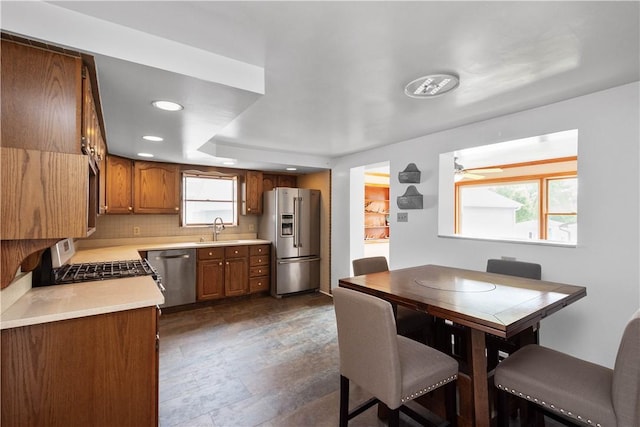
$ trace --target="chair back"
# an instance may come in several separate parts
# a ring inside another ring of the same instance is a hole
[[[488,259],[486,271],[491,273],[495,273],[526,278],[541,280],[541,266],[540,264],[518,261],[496,259]]]
[[[401,398],[401,369],[394,315],[391,303],[376,297],[352,290],[338,287],[332,290],[337,324],[340,361],[340,374],[351,380],[386,404],[394,408]]]
[[[383,256],[377,256],[375,257],[371,257],[356,259],[352,261],[352,265],[354,273],[356,276],[368,274],[385,271],[388,271],[388,264],[386,258]]]
[[[633,316],[624,331],[617,355],[614,367],[612,386],[612,401],[617,420],[617,427],[635,427],[640,426],[640,309]]]

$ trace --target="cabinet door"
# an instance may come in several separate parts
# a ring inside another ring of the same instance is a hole
[[[297,177],[292,175],[278,175],[277,180],[277,186],[280,187],[285,187],[296,188],[297,184]]]
[[[229,258],[225,260],[225,296],[232,296],[243,295],[248,293],[249,284],[248,281],[248,261],[246,257],[242,258]]]
[[[157,344],[157,307],[147,307],[138,309],[1,330],[1,397],[0,424],[8,426],[80,426],[157,426],[158,385]]]
[[[132,197],[133,193],[132,183],[133,165],[131,160],[113,156],[108,156],[106,163],[106,213],[111,214],[124,214],[131,213],[133,209]]]
[[[1,112],[2,146],[62,153],[81,154],[82,63],[81,58],[29,46],[2,39],[0,52],[1,58]]]
[[[246,210],[247,214],[253,214],[257,215],[262,214],[262,204],[263,182],[263,176],[262,172],[252,171],[247,171],[245,183],[246,185]]]
[[[175,214],[179,212],[179,165],[175,164],[170,164],[150,162],[140,162],[136,161],[134,168],[134,205],[133,209],[135,213],[156,214]]]
[[[267,174],[263,174],[263,192],[270,191],[274,189],[277,185],[277,176],[275,175]]]
[[[197,280],[197,301],[220,298],[224,296],[224,277],[225,271],[223,258],[217,259],[198,261]]]

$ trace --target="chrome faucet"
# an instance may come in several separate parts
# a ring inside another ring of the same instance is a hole
[[[221,231],[225,229],[224,222],[222,218],[217,216],[214,220],[213,225],[213,239],[214,241],[218,241],[218,236]],[[218,221],[219,219],[219,223],[218,225]]]

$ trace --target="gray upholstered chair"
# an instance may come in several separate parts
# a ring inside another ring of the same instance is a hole
[[[495,273],[527,278],[541,280],[541,265],[539,264],[527,262],[511,260],[493,259],[489,259],[487,263],[486,272]]]
[[[499,392],[499,426],[508,426],[507,418],[506,397],[514,395],[529,402],[530,408],[541,410],[547,415],[569,425],[606,427],[640,427],[640,310],[638,310],[626,326],[618,351],[613,370],[534,344],[522,348],[507,358],[496,367],[494,380]]]
[[[340,362],[340,427],[346,427],[349,420],[379,402],[383,403],[390,409],[389,426],[398,426],[400,409],[424,425],[428,422],[418,414],[405,406],[405,403],[444,385],[446,398],[446,416],[452,426],[457,426],[455,381],[458,373],[458,363],[452,358],[428,346],[397,334],[392,306],[389,302],[373,296],[345,288],[334,288],[333,293],[338,335]],[[374,397],[349,413],[349,382],[352,381]]]
[[[398,334],[412,338],[424,343],[431,344],[431,340],[433,324],[433,317],[425,313],[402,306],[397,306],[396,311],[396,322]],[[384,256],[371,257],[356,259],[351,262],[355,276],[380,272],[384,271],[388,271],[388,263]]]

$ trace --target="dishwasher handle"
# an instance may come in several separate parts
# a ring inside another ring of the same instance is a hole
[[[179,255],[170,255],[156,256],[155,258],[156,260],[165,259],[186,259],[190,258],[190,255],[188,254],[183,254]]]
[[[320,261],[320,257],[315,257],[311,258],[298,259],[288,260],[279,260],[277,263],[281,265],[286,264],[309,262]]]

